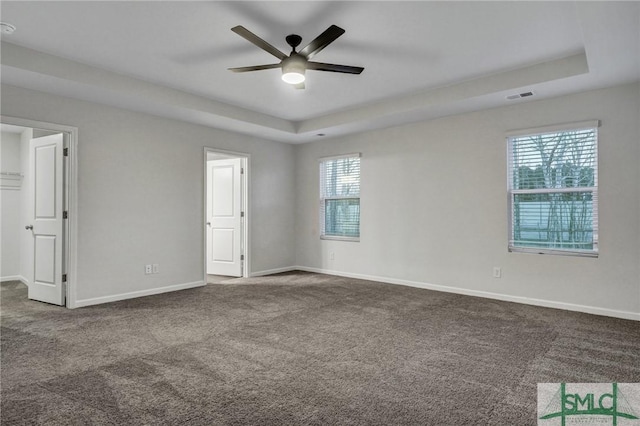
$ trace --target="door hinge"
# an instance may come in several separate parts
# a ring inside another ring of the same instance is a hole
[[[68,219],[68,211],[63,211],[63,219]]]
[[[243,218],[244,218],[245,214],[246,213],[242,211],[241,213],[240,211],[240,217]]]
[[[244,168],[241,168],[240,172],[242,173],[240,174],[244,174]]]
[[[244,261],[244,255],[243,253],[240,257],[240,260]]]
[[[62,282],[67,282],[67,274],[63,274],[62,277]]]
[[[63,151],[63,155],[66,157],[70,156],[69,155],[69,148],[64,148]]]

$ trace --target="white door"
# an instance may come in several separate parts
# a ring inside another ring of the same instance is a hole
[[[242,273],[242,183],[241,158],[207,161],[207,274],[241,277]]]
[[[33,279],[28,288],[28,298],[57,305],[65,305],[65,293],[62,278],[63,268],[63,160],[64,138],[62,133],[49,136],[32,139],[30,143],[30,179],[29,204],[30,212],[28,216],[29,222],[26,226],[28,232],[32,233],[34,241],[33,248]]]

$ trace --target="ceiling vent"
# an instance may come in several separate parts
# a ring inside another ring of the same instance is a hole
[[[513,100],[528,97],[533,96],[533,92],[529,91],[530,92],[525,92],[523,93],[506,96],[506,99],[511,100]]]
[[[16,29],[17,28],[13,25],[8,23],[2,22],[0,22],[0,33],[2,34],[9,35],[13,33]]]

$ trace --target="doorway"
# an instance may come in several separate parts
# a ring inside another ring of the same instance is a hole
[[[30,299],[71,308],[75,307],[76,235],[76,169],[77,128],[31,120],[0,116],[1,127],[15,133],[19,147],[18,160],[13,160],[11,166],[15,171],[4,171],[3,175],[12,178],[14,207],[18,210],[10,225],[16,238],[8,243],[3,237],[3,251],[7,251],[6,243],[10,244],[15,258],[13,277],[27,285]],[[5,231],[7,209],[3,202],[2,226]],[[3,201],[7,200],[5,189],[3,184]],[[3,169],[7,164],[3,160]]]
[[[249,208],[248,202],[249,198],[249,155],[245,154],[219,150],[212,148],[205,148],[204,165],[205,184],[204,189],[204,209],[205,221],[204,225],[205,259],[204,264],[205,274],[205,282],[219,282],[225,278],[249,277]]]

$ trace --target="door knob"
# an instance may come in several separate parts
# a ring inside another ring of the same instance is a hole
[[[211,226],[211,222],[206,222],[207,227],[208,226]]]
[[[33,230],[33,225],[29,225],[25,226],[25,229],[28,230]]]

